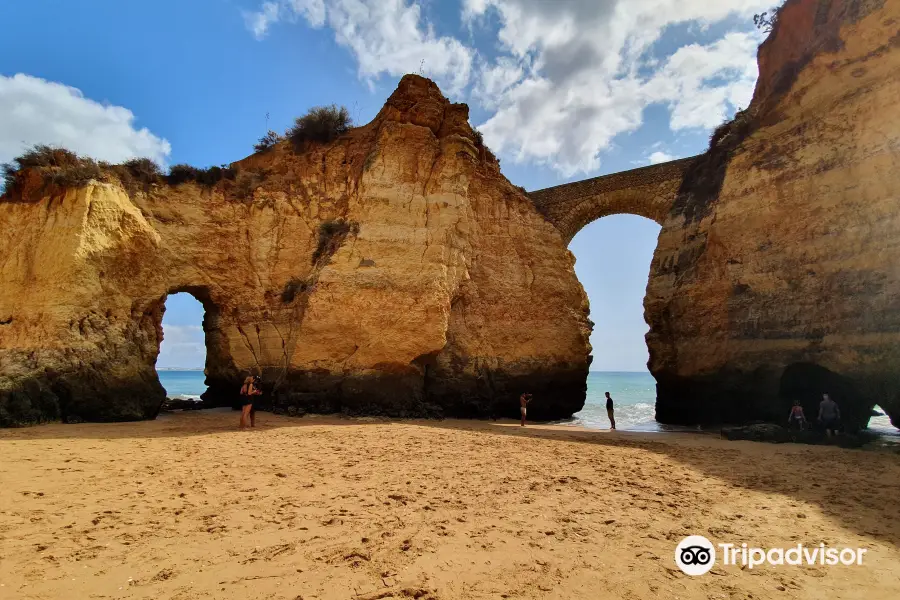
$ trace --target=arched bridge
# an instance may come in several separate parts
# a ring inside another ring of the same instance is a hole
[[[559,229],[567,243],[587,224],[604,216],[623,213],[634,214],[651,219],[661,224],[670,211],[686,171],[696,157],[682,159],[530,192],[527,194],[540,212]]]

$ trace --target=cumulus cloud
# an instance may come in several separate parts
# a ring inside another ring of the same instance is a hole
[[[752,28],[751,15],[770,6],[771,0],[578,0],[460,0],[460,11],[467,36],[438,36],[422,14],[423,0],[267,0],[247,20],[248,29],[260,38],[275,21],[304,19],[312,26],[333,28],[336,41],[350,50],[358,62],[360,76],[370,81],[385,73],[394,76],[417,71],[423,58],[426,73],[452,95],[466,94],[490,115],[479,126],[492,149],[519,162],[547,165],[566,176],[594,171],[616,136],[637,130],[644,122],[644,108],[657,103],[668,107],[671,114],[669,125],[672,130],[715,127],[737,108],[748,106],[756,78],[755,52],[762,35]],[[730,19],[745,26],[731,26],[732,32],[699,45],[684,33],[681,47],[658,57],[654,46],[674,27],[703,32]],[[486,33],[495,38],[480,53],[472,44]]]
[[[259,39],[263,38],[273,24],[281,20],[295,20],[300,17],[314,27],[320,27],[327,24],[334,32],[336,42],[351,51],[358,63],[360,77],[370,81],[383,74],[395,76],[418,71],[423,64],[426,74],[433,78],[449,93],[459,93],[470,81],[474,51],[455,38],[436,35],[431,24],[424,21],[419,3],[402,0],[279,0],[262,3],[258,12],[245,13],[245,22],[249,30]]]
[[[672,161],[675,157],[663,151],[655,151],[649,155],[648,160],[651,165],[656,164]]]
[[[138,157],[148,157],[163,165],[171,150],[169,142],[153,134],[146,128],[137,129],[134,124],[135,116],[130,110],[122,107],[102,104],[84,97],[81,91],[72,87],[23,74],[18,74],[11,77],[0,76],[0,162],[7,162],[32,145],[43,144],[58,146],[105,161],[116,162]]]
[[[615,136],[636,130],[643,124],[643,109],[657,102],[671,108],[671,129],[676,130],[694,127],[711,128],[722,122],[732,108],[748,105],[756,77],[755,51],[760,39],[756,32],[733,32],[710,44],[683,46],[666,59],[656,59],[649,53],[668,27],[690,22],[707,26],[732,16],[749,17],[756,10],[767,8],[771,0],[720,0],[714,4],[703,0],[559,0],[550,4],[541,0],[464,0],[463,18],[475,22],[493,12],[500,22],[498,37],[503,53],[495,62],[478,65],[474,90],[489,90],[500,72],[509,75],[517,65],[523,74],[510,84],[511,75],[503,81],[503,91],[492,98],[493,114],[481,127],[487,143],[504,155],[511,155],[516,161],[546,164],[566,176],[598,169],[602,152],[609,148]]]
[[[196,368],[204,365],[205,359],[205,338],[202,327],[189,325],[172,325],[163,323],[164,333],[159,355],[157,359],[157,366],[170,368],[179,367]]]

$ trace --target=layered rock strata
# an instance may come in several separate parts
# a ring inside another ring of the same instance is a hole
[[[788,0],[759,55],[760,77],[752,104],[714,134],[709,152],[693,159],[536,192],[530,199],[501,176],[497,162],[468,125],[466,105],[450,104],[429,80],[407,75],[374,121],[328,144],[295,149],[284,143],[235,164],[239,177],[205,186],[193,183],[136,187],[111,177],[64,189],[35,172],[21,172],[0,208],[0,425],[55,419],[123,420],[152,417],[164,396],[154,370],[166,294],[187,290],[205,304],[208,403],[234,403],[243,373],[263,373],[269,407],[281,411],[336,411],[403,416],[517,416],[519,392],[534,392],[530,414],[539,419],[567,417],[583,406],[590,356],[588,306],[565,245],[582,226],[607,214],[633,211],[663,224],[644,303],[651,371],[657,380],[657,420],[669,423],[785,421],[792,401],[800,400],[812,418],[823,391],[838,399],[848,429],[863,426],[877,403],[900,425],[900,200],[897,182],[900,124],[895,106],[900,93],[900,3],[881,0]]]
[[[262,404],[274,409],[414,416],[518,416],[518,395],[528,389],[539,399],[531,407],[535,419],[567,418],[583,406],[590,349],[587,299],[573,272],[573,260],[558,232],[500,172],[497,161],[472,133],[466,105],[449,103],[430,80],[407,75],[375,119],[328,144],[309,144],[298,151],[287,142],[234,164],[238,177],[211,185],[157,183],[128,191],[114,177],[75,188],[61,188],[25,171],[0,206],[0,424],[13,425],[46,420],[122,420],[154,417],[164,397],[154,366],[162,337],[161,320],[167,295],[185,290],[205,306],[207,403],[234,403],[244,373],[261,372],[267,393]]]
[[[877,0],[788,0],[769,39],[759,49],[760,76],[751,106],[715,134],[710,151],[689,167],[662,229],[652,265],[645,306],[651,371],[657,380],[657,419],[668,423],[771,421],[785,423],[793,399],[802,401],[808,415],[815,418],[822,392],[829,392],[840,403],[847,428],[864,427],[874,403],[880,404],[900,426],[900,208],[898,173],[900,150],[900,3]]]

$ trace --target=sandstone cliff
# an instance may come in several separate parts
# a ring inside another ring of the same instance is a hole
[[[658,382],[657,418],[665,422],[739,421],[762,419],[784,423],[793,399],[802,400],[813,419],[821,392],[829,391],[843,408],[847,425],[863,425],[876,401],[900,424],[900,203],[898,171],[900,152],[900,2],[877,0],[787,0],[774,31],[759,51],[760,76],[752,106],[715,134],[711,149],[688,169],[660,236],[645,301],[651,369]]]
[[[589,359],[587,303],[564,245],[587,221],[618,212],[640,213],[662,223],[645,302],[651,370],[657,380],[657,419],[669,423],[785,421],[791,401],[801,400],[812,418],[822,391],[837,398],[849,427],[863,425],[876,402],[900,425],[900,201],[897,194],[900,124],[895,106],[900,93],[900,3],[881,0],[787,0],[773,34],[759,50],[760,77],[752,105],[715,133],[709,152],[693,159],[543,191],[528,199],[501,176],[496,159],[475,140],[464,105],[451,104],[425,79],[407,75],[374,121],[332,142],[296,153],[286,144],[236,163],[239,178],[212,185],[133,185],[106,176],[79,187],[61,188],[34,172],[23,172],[0,208],[0,425],[53,419],[133,419],[153,416],[163,396],[154,370],[164,298],[174,291],[190,291],[206,305],[208,400],[232,403],[242,372],[263,372],[272,408],[398,415],[515,416],[520,391],[535,392],[535,418],[566,417],[582,407]]]
[[[430,80],[407,75],[375,119],[327,145],[311,145],[297,154],[287,141],[235,164],[238,181],[223,180],[212,186],[155,184],[127,191],[114,177],[75,188],[61,188],[32,173],[19,173],[19,183],[0,204],[0,425],[12,425],[51,419],[125,420],[153,417],[165,395],[153,368],[162,336],[161,319],[167,294],[188,290],[205,305],[208,400],[226,405],[234,400],[244,373],[262,372],[271,408],[412,416],[517,416],[519,393],[533,391],[535,418],[566,418],[583,406],[590,349],[587,302],[560,234],[500,172],[497,161],[472,133],[466,105],[449,103]]]

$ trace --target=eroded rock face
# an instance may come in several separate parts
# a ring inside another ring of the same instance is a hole
[[[535,195],[548,223],[525,196],[502,177],[495,158],[475,141],[464,105],[450,104],[430,81],[408,75],[374,121],[325,146],[312,146],[297,154],[286,143],[236,164],[247,177],[214,185],[153,186],[129,193],[116,183],[94,183],[78,189],[58,189],[25,172],[18,191],[0,206],[0,424],[10,425],[56,418],[112,420],[151,418],[164,397],[153,367],[159,349],[163,303],[168,292],[190,291],[206,306],[208,403],[235,402],[242,374],[258,370],[272,392],[266,402],[273,410],[365,413],[404,416],[517,416],[517,396],[526,389],[536,395],[528,413],[537,419],[564,418],[583,406],[589,357],[587,302],[565,245],[580,226],[605,214],[632,210],[663,222],[645,301],[651,371],[657,379],[657,420],[669,423],[785,421],[793,400],[800,400],[812,419],[823,391],[836,397],[848,428],[863,426],[876,402],[900,425],[900,210],[897,157],[900,153],[900,3],[881,0],[787,0],[774,33],[759,50],[760,78],[752,105],[716,134],[711,151],[695,159],[643,172],[566,186]]]
[[[518,416],[518,395],[528,389],[537,397],[529,413],[540,419],[568,417],[583,406],[590,349],[587,299],[573,272],[573,260],[557,230],[501,175],[496,159],[475,141],[465,105],[450,104],[430,80],[407,75],[374,121],[326,145],[313,145],[296,154],[287,142],[236,164],[241,172],[258,174],[259,188],[225,180],[208,189],[191,182],[176,186],[158,185],[130,194],[115,183],[93,183],[78,189],[60,189],[29,180],[0,206],[0,425],[14,425],[51,419],[120,420],[154,417],[165,395],[153,368],[162,336],[161,319],[167,293],[191,291],[206,307],[207,402],[233,403],[246,371],[262,372],[271,408],[412,416]]]
[[[900,90],[900,3],[880,0],[789,0],[781,12],[778,26],[759,52],[760,78],[751,108],[722,133],[713,149],[689,170],[661,233],[645,301],[651,369],[658,382],[657,420],[673,423],[762,420],[785,422],[793,399],[801,400],[812,419],[822,392],[831,392],[843,409],[845,425],[864,426],[872,405],[878,402],[900,426],[900,181],[900,120],[896,109]]]

